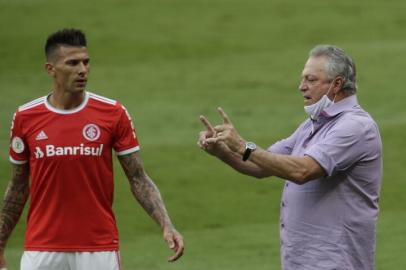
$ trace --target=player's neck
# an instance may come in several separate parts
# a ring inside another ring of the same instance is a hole
[[[66,92],[52,91],[52,92],[48,97],[48,101],[54,108],[63,110],[67,110],[74,109],[81,105],[83,102],[85,98],[85,91],[78,92],[74,93],[70,92]]]

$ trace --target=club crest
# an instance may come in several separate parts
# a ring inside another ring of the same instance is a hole
[[[83,129],[82,133],[85,139],[90,140],[88,141],[93,141],[97,140],[100,136],[101,132],[100,133],[100,129],[97,125],[93,124],[87,124]]]

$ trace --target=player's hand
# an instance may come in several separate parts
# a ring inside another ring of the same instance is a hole
[[[215,126],[214,129],[216,136],[211,137],[205,140],[207,144],[210,144],[224,142],[231,151],[242,154],[245,150],[245,142],[236,130],[230,119],[227,115],[222,108],[219,107],[218,110],[221,117],[223,121],[223,124]]]
[[[168,262],[173,262],[180,258],[183,254],[184,248],[184,243],[182,235],[175,229],[172,227],[168,228],[165,228],[163,234],[164,239],[168,245],[170,249],[172,249],[175,253],[174,255],[168,258]]]

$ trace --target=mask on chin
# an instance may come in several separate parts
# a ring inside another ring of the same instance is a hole
[[[312,105],[304,106],[305,113],[306,112],[312,120],[316,120],[318,119],[321,112],[332,105],[333,103],[334,105],[334,101],[331,101],[327,96],[330,91],[334,81],[333,81],[330,86],[329,89],[325,95],[323,95],[321,99]]]
[[[321,99],[315,103],[311,105],[307,106],[303,106],[305,111],[309,116],[312,120],[317,120],[321,112],[325,109],[331,106],[334,103],[326,96],[328,95],[323,95]]]

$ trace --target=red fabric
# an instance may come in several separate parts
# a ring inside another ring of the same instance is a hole
[[[11,139],[10,158],[13,163],[29,162],[31,179],[30,194],[30,204],[25,241],[25,250],[52,251],[87,251],[118,250],[118,235],[115,218],[112,209],[114,187],[112,165],[112,148],[119,154],[138,151],[139,145],[130,119],[122,104],[88,93],[81,109],[76,111],[61,111],[53,110],[47,102],[45,97],[33,104],[20,107],[14,118]],[[24,144],[24,150],[14,145],[15,137],[19,137]]]

